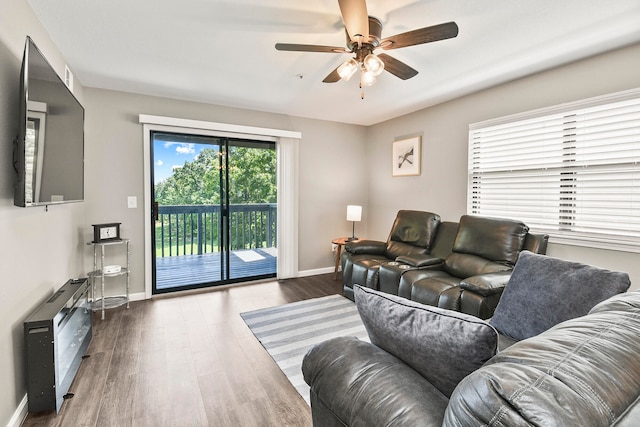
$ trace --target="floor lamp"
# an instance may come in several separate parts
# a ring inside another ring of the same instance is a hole
[[[358,239],[355,235],[355,222],[361,221],[362,210],[362,206],[352,205],[347,205],[347,221],[353,221],[352,228],[352,237],[348,238],[347,241],[352,241]]]

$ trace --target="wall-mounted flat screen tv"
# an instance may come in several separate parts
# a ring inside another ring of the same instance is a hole
[[[47,205],[82,201],[84,197],[84,109],[69,89],[48,62],[31,38],[27,37],[21,71],[20,125],[14,149],[14,168],[16,172],[14,204],[22,207]]]

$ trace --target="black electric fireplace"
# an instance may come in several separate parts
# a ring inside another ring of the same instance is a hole
[[[92,312],[88,297],[89,283],[87,278],[68,281],[24,322],[24,336],[26,348],[26,363],[29,413],[55,409],[59,413],[63,401],[75,376],[92,337]]]

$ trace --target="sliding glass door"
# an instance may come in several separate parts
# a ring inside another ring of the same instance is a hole
[[[275,277],[277,255],[276,228],[277,218],[276,157],[275,144],[271,142],[257,141],[165,132],[151,132],[153,217],[151,226],[155,237],[153,241],[153,294],[266,278]]]

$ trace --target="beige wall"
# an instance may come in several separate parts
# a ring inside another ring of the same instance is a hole
[[[143,208],[143,132],[138,120],[138,114],[146,114],[294,131],[301,132],[299,196],[299,271],[314,270],[332,265],[331,238],[350,234],[350,223],[346,222],[346,204],[366,202],[366,165],[363,161],[365,127],[293,117],[284,115],[222,107],[205,104],[98,89],[85,88],[86,127],[85,159],[86,169],[86,207],[85,228],[89,233],[91,224],[103,222],[122,222],[121,234],[131,239],[131,293],[144,293],[144,232],[145,222]],[[138,209],[127,209],[127,196],[137,196]],[[92,258],[90,252],[86,250],[87,268]]]
[[[2,290],[0,300],[0,376],[2,383],[0,390],[0,425],[7,425],[26,393],[24,367],[23,322],[34,309],[70,278],[82,276],[84,271],[83,258],[84,204],[80,203],[50,207],[48,213],[44,207],[32,208],[13,207],[13,179],[12,156],[13,142],[18,130],[19,82],[20,67],[26,35],[30,35],[60,76],[64,71],[64,60],[34,15],[26,1],[0,0],[0,101],[0,274]],[[82,100],[82,86],[76,81],[76,96]]]
[[[411,114],[368,127],[367,153],[369,192],[369,237],[382,239],[386,237],[398,208],[429,210],[440,214],[444,220],[456,220],[466,212],[467,158],[468,124],[516,113],[629,89],[640,87],[640,45],[635,45],[525,78]],[[632,280],[632,288],[640,289],[640,254],[551,244],[548,251],[549,255],[575,260],[629,273]],[[391,178],[391,148],[394,138],[416,134],[423,135],[422,176]]]
[[[303,132],[303,139],[300,153],[299,234],[299,271],[311,271],[331,266],[333,262],[330,241],[336,237],[351,235],[351,223],[346,221],[346,206],[350,204],[363,206],[362,222],[356,225],[356,234],[367,229],[367,166],[364,160],[366,145],[365,133],[367,128],[338,123],[298,118],[291,118],[295,128]]]

